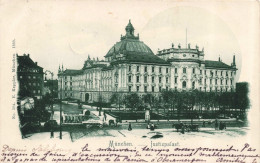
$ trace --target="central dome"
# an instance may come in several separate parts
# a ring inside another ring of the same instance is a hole
[[[118,42],[110,49],[106,55],[106,57],[111,56],[114,54],[137,54],[150,55],[154,55],[154,54],[150,48],[145,44],[142,42],[138,40],[129,39],[125,39]]]
[[[134,33],[134,28],[129,19],[129,22],[125,29],[126,30],[126,34],[125,36],[121,36],[121,41],[116,43],[108,52],[105,57],[108,57],[113,55],[114,54],[135,54],[150,55],[154,55],[154,54],[150,48],[145,44],[141,41],[139,39],[139,35],[135,36]]]

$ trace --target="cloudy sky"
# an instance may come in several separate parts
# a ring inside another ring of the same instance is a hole
[[[224,20],[227,16],[220,13],[222,10],[227,15],[229,8],[224,8],[218,4],[208,4],[174,3],[170,1],[157,1],[152,3],[148,1],[143,1],[136,3],[129,1],[77,1],[79,2],[65,1],[60,2],[52,1],[37,1],[29,2],[19,6],[21,7],[11,6],[16,13],[10,13],[15,19],[9,20],[11,29],[17,45],[16,51],[20,55],[29,53],[32,59],[46,70],[50,70],[57,73],[59,64],[63,64],[64,68],[73,69],[81,69],[87,56],[103,58],[111,47],[118,41],[120,41],[120,35],[125,33],[125,28],[130,18],[135,30],[135,34],[140,33],[140,40],[143,41],[156,53],[158,48],[160,49],[169,48],[173,42],[177,46],[180,42],[183,48],[185,46],[186,28],[188,32],[187,39],[193,49],[197,44],[200,49],[204,46],[205,54],[205,59],[218,60],[219,55],[224,63],[230,64],[232,60],[232,56],[236,53],[237,65],[241,67],[241,52],[238,40],[230,27],[230,21]]]

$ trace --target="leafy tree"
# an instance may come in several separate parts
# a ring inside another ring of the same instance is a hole
[[[139,96],[137,95],[139,94],[133,93],[131,94],[129,94],[127,95],[125,101],[126,99],[126,103],[127,107],[131,108],[132,111],[137,110],[141,107],[142,107],[142,102]]]
[[[250,103],[248,95],[249,91],[248,84],[247,82],[241,82],[236,84],[236,104],[237,108],[241,109],[240,110],[240,114],[245,114],[246,108],[247,110],[250,106]]]
[[[148,104],[151,111],[152,111],[154,106],[154,102],[155,96],[153,94],[147,93],[149,94],[145,94],[143,97],[143,99],[144,103]]]

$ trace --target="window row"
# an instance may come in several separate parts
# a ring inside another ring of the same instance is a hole
[[[140,72],[140,66],[136,66],[136,72]],[[147,67],[146,65],[144,68],[144,71],[145,73],[148,72]],[[128,71],[132,71],[132,67],[131,64],[128,68]],[[162,67],[159,67],[159,73],[162,73]],[[167,73],[169,73],[169,68],[166,68],[165,71]],[[153,65],[152,70],[152,72],[155,72],[155,68]]]
[[[136,83],[139,83],[140,81],[140,76],[136,76]],[[132,82],[132,77],[130,74],[128,77],[128,82]],[[148,83],[147,82],[148,77],[146,76],[144,76],[144,83]],[[155,77],[153,75],[152,77],[151,80],[152,78],[152,83],[156,82],[155,81]],[[170,82],[169,81],[169,77],[166,77],[165,80],[166,83]],[[158,80],[160,84],[162,81],[162,77],[159,77]]]
[[[128,91],[131,92],[132,92],[132,90],[133,86],[128,86]],[[139,92],[140,90],[140,86],[136,86],[136,92]],[[144,90],[142,91],[147,92],[148,87],[146,86],[144,86]],[[155,86],[152,86],[151,89],[152,92],[155,92]],[[163,91],[162,90],[162,86],[159,86],[159,92]],[[168,85],[167,87],[166,85],[165,90],[168,91],[169,89]]]

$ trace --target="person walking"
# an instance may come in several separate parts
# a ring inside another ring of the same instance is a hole
[[[152,122],[150,129],[152,131],[154,131],[155,126],[154,125]]]
[[[132,130],[131,123],[129,121],[128,131],[131,131]]]
[[[206,127],[206,123],[203,119],[202,127]]]
[[[107,117],[105,111],[104,114],[104,116],[105,122]]]
[[[219,125],[218,124],[218,120],[216,118],[215,123],[215,130],[217,130]]]

